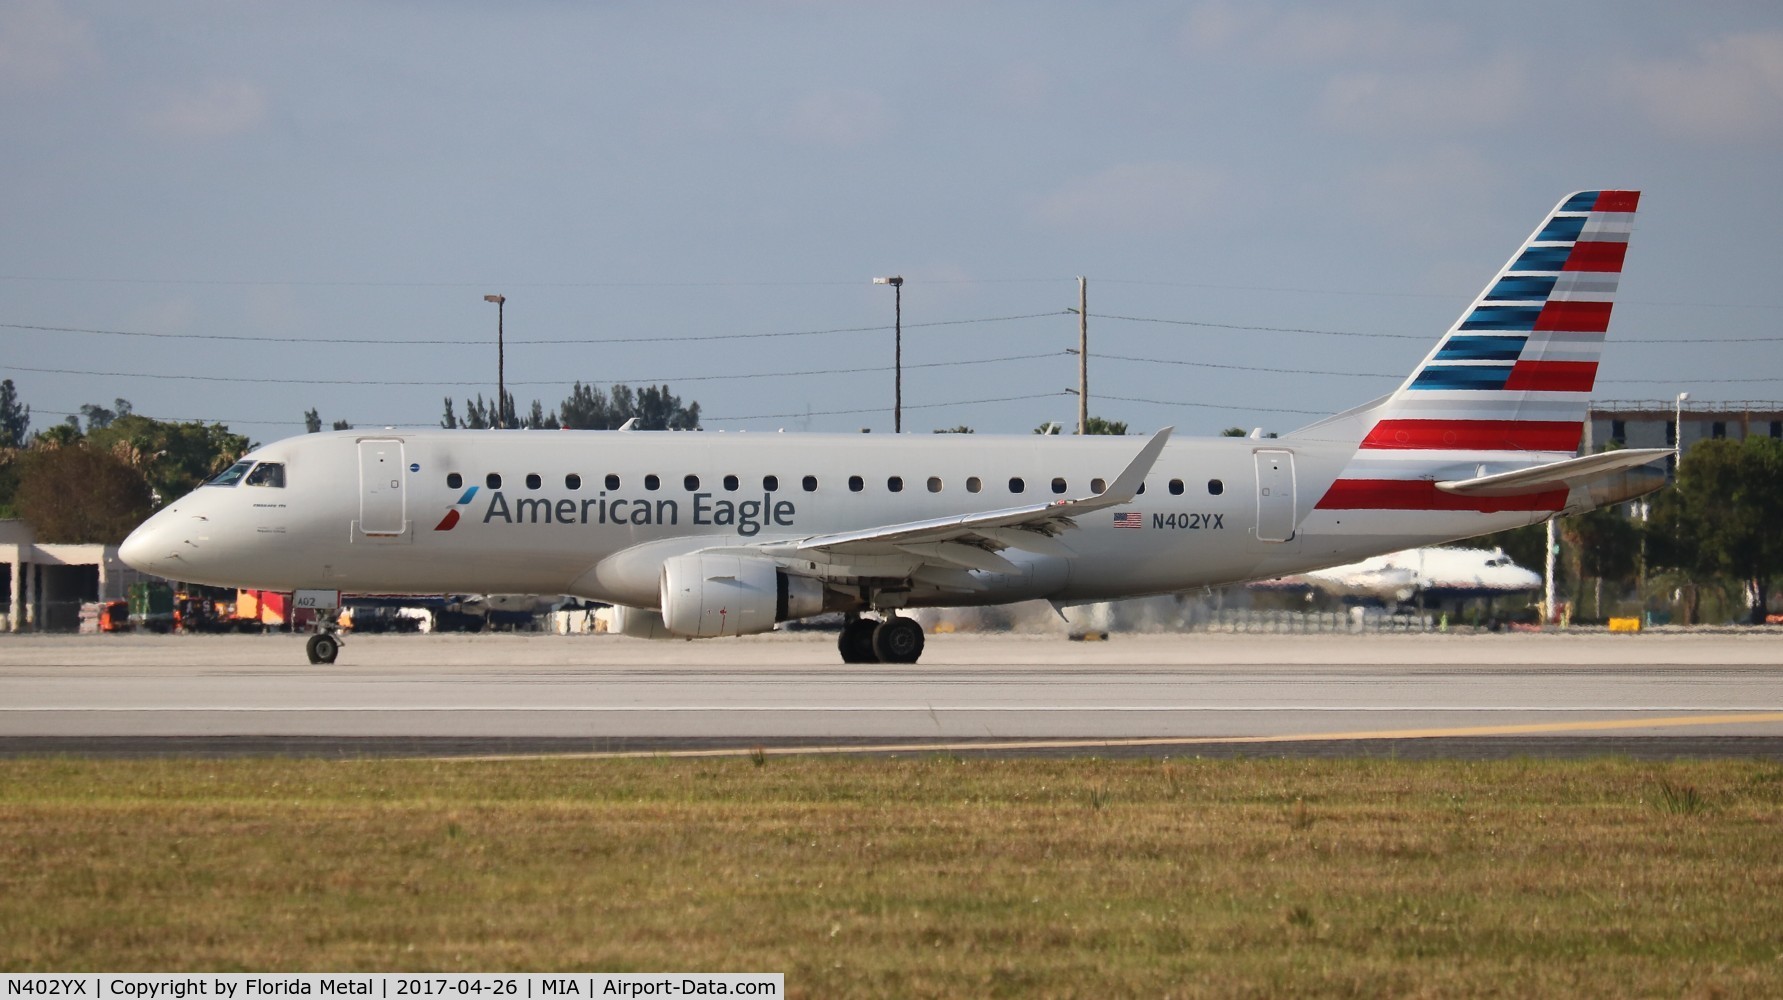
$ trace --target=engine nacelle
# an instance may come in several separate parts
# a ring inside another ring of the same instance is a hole
[[[620,605],[615,605],[601,613],[607,620],[610,632],[636,638],[664,640],[681,638],[668,630],[660,613],[647,609],[642,609]]]
[[[663,566],[661,581],[662,620],[671,633],[691,637],[711,637],[769,632],[777,622],[811,616],[823,611],[824,588],[819,580],[788,574],[773,562],[759,558],[711,553],[697,553],[668,559]]]

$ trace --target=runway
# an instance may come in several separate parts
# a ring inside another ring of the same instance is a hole
[[[737,753],[760,745],[779,752],[947,750],[1010,753],[1453,753],[1468,756],[1555,752],[1783,756],[1783,636],[1763,634],[1254,636],[1250,635],[1118,635],[1106,642],[1077,643],[1050,636],[935,636],[920,666],[841,665],[831,634],[796,633],[704,642],[650,642],[613,636],[351,636],[337,664],[320,667],[304,663],[301,636],[0,636],[0,752],[231,752],[508,754],[521,753]]]

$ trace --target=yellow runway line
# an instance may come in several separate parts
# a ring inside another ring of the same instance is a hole
[[[1035,739],[989,742],[954,742],[730,748],[652,751],[582,752],[504,755],[451,756],[430,758],[438,761],[491,762],[560,759],[713,758],[750,756],[759,752],[771,756],[794,756],[1083,749],[1087,750],[1146,747],[1391,740],[1595,732],[1631,729],[1692,727],[1749,723],[1783,723],[1783,712],[1768,712],[1460,727],[1247,736],[1179,737],[1045,740]]]

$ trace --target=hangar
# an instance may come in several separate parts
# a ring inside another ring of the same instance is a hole
[[[0,576],[0,606],[6,631],[77,631],[82,603],[125,599],[130,584],[147,577],[120,561],[116,545],[39,543],[31,526],[20,520],[0,520],[0,562],[6,569]]]

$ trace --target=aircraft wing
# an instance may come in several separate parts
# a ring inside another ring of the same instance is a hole
[[[1174,430],[1167,426],[1153,435],[1104,492],[1082,497],[874,527],[773,543],[766,547],[775,554],[807,560],[816,556],[833,565],[864,559],[879,567],[867,576],[885,572],[906,575],[925,565],[991,572],[1014,572],[1018,568],[995,553],[1008,548],[1067,558],[1075,554],[1056,539],[1061,532],[1075,526],[1074,516],[1131,503]],[[899,564],[907,564],[908,569],[898,573]]]
[[[1627,449],[1604,452],[1515,471],[1460,480],[1441,481],[1435,484],[1439,490],[1463,496],[1496,497],[1525,495],[1571,488],[1609,474],[1651,463],[1674,454],[1673,448],[1657,449]]]

